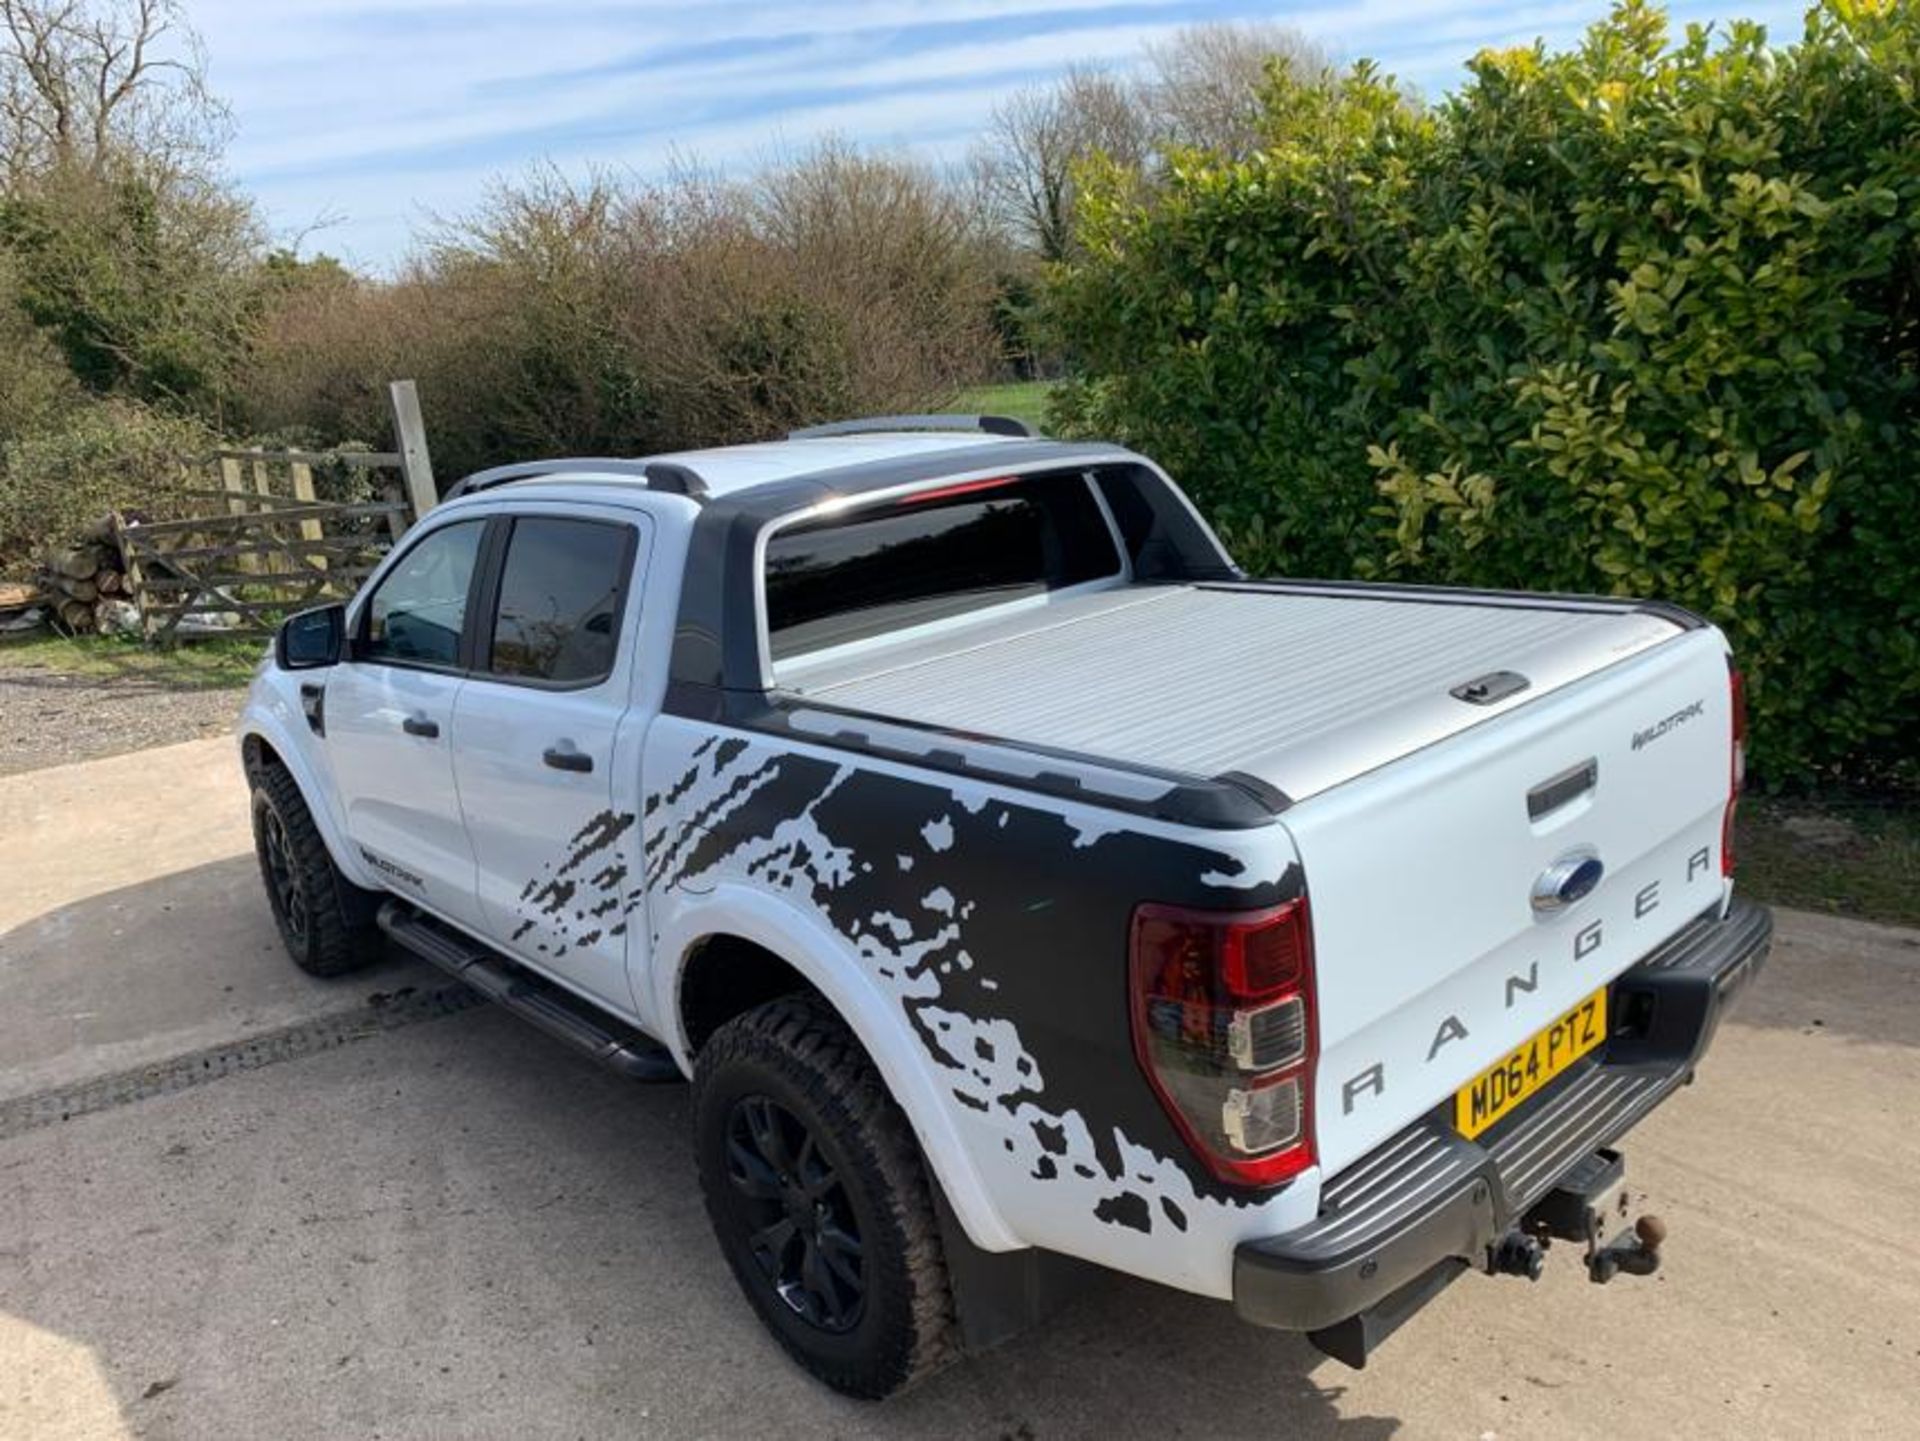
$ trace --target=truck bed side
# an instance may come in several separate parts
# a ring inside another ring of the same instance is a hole
[[[1304,1223],[1318,1202],[1312,1181],[1268,1196],[1221,1186],[1179,1138],[1132,1057],[1125,974],[1130,916],[1141,899],[1233,910],[1272,905],[1298,892],[1299,873],[1283,830],[1193,831],[851,754],[667,717],[656,724],[648,746],[644,835],[649,906],[662,974],[704,934],[753,934],[742,918],[773,900],[793,914],[792,930],[831,939],[832,953],[814,956],[824,984],[856,987],[898,1018],[895,1042],[867,1040],[895,1092],[908,1097],[914,1077],[931,1074],[944,1116],[940,1131],[959,1137],[961,1153],[928,1157],[951,1191],[958,1169],[978,1176],[1017,1241],[1080,1256],[1210,1295],[1229,1294],[1231,1242]]]

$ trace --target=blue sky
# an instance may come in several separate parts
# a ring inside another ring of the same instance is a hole
[[[962,155],[997,99],[1080,61],[1126,68],[1139,62],[1142,46],[1200,20],[1275,20],[1294,25],[1346,59],[1370,56],[1431,95],[1452,87],[1475,50],[1545,38],[1564,43],[1605,12],[1604,0],[1305,0],[1282,6],[1227,0],[816,0],[809,6],[724,0],[189,0],[189,14],[206,42],[215,89],[231,102],[237,128],[228,163],[285,238],[327,221],[303,242],[377,270],[392,264],[423,225],[470,210],[490,180],[548,160],[573,173],[598,165],[657,175],[674,157],[741,171],[826,132],[940,161]],[[1674,21],[1739,16],[1765,21],[1782,41],[1798,33],[1801,4],[1770,0],[1672,4]]]

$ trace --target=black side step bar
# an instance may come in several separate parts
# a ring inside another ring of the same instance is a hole
[[[683,1077],[667,1048],[657,1041],[398,900],[390,899],[381,906],[377,919],[381,929],[400,946],[448,972],[488,998],[624,1076],[646,1082],[680,1081]]]

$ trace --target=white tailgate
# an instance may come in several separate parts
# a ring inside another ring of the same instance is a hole
[[[1314,1107],[1322,1171],[1332,1174],[1451,1095],[1456,1088],[1623,970],[1690,919],[1723,900],[1721,828],[1729,781],[1730,699],[1724,643],[1716,630],[1696,630],[1300,804],[1283,817],[1303,861],[1314,933],[1321,1050]],[[1594,848],[1607,869],[1598,890],[1557,916],[1537,916],[1529,900],[1535,880],[1555,860],[1581,845]],[[1591,758],[1599,765],[1594,790],[1534,823],[1528,818],[1528,791]],[[1634,749],[1635,736],[1682,712],[1690,713]]]

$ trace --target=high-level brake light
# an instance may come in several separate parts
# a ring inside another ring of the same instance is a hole
[[[1000,476],[940,486],[916,492],[902,497],[901,504],[921,504],[992,489],[997,489],[1011,485],[1020,477],[1012,476]]]

